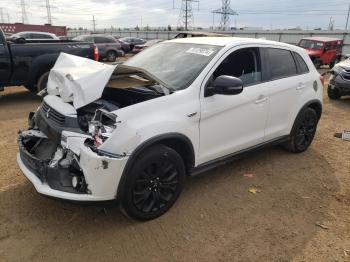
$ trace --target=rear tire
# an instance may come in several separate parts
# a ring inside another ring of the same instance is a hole
[[[110,62],[114,62],[116,61],[117,55],[115,51],[108,51],[106,57],[107,61]]]
[[[299,113],[296,119],[292,129],[290,140],[283,144],[284,148],[289,151],[295,153],[300,153],[305,151],[310,145],[315,135],[317,127],[318,121],[318,117],[315,110],[311,108],[306,108]]]
[[[334,87],[335,88],[330,88],[332,87],[328,86],[327,91],[328,96],[330,99],[337,100],[341,98],[341,95],[338,88]]]
[[[150,220],[160,216],[170,209],[178,198],[183,188],[185,181],[185,166],[183,160],[176,151],[168,147],[159,144],[151,147],[140,154],[135,160],[131,169],[127,174],[121,186],[120,203],[120,207],[123,213],[132,218],[140,220]]]

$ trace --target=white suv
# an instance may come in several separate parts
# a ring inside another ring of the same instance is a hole
[[[225,163],[245,153],[268,145],[281,143],[289,151],[297,153],[305,151],[313,140],[322,110],[323,81],[304,49],[286,44],[264,40],[237,38],[213,38],[178,39],[158,44],[140,53],[123,64],[117,66],[106,85],[73,93],[68,100],[59,95],[50,94],[44,97],[44,102],[35,113],[30,114],[30,128],[19,135],[20,152],[17,158],[19,166],[24,174],[33,184],[39,193],[53,197],[76,201],[101,201],[117,199],[123,211],[132,218],[144,220],[156,218],[166,212],[178,198],[187,177],[196,174]],[[98,98],[90,103],[82,99],[93,93]],[[69,81],[74,81],[76,69],[69,77]],[[78,107],[75,103],[77,98],[80,102]]]

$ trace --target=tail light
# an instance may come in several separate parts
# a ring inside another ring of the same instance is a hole
[[[98,48],[96,45],[94,45],[93,50],[93,58],[95,61],[99,61],[99,57]]]
[[[325,79],[323,75],[320,75],[320,80],[322,84],[323,87],[324,85]]]

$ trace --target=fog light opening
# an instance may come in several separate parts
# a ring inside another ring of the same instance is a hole
[[[85,178],[83,176],[73,175],[72,178],[72,187],[76,190],[80,192],[87,192],[87,185],[85,181]]]

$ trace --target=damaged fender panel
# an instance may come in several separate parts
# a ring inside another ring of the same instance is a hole
[[[97,195],[106,199],[115,199],[116,197],[118,185],[121,178],[122,172],[129,157],[125,156],[119,158],[115,158],[104,156],[99,156],[89,148],[84,146],[85,147],[81,147],[80,154],[80,166],[84,174],[87,185],[89,190],[93,195]]]

